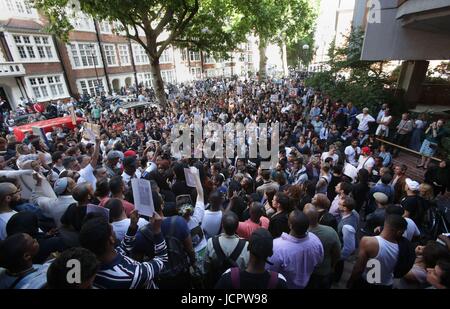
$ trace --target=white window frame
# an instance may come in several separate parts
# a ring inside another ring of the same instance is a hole
[[[144,72],[142,73],[138,73],[138,81],[139,85],[141,83],[146,87],[153,87],[153,81],[152,74],[149,72]]]
[[[166,49],[162,52],[162,53],[159,59],[159,63],[161,64],[166,63],[173,63],[173,53],[171,48],[170,47]]]
[[[189,58],[191,62],[201,61],[200,52],[196,51],[189,51]]]
[[[68,91],[64,79],[63,74],[59,73],[60,74],[48,74],[44,75],[26,76],[25,80],[28,87],[29,91],[33,98],[35,98],[37,102],[40,102],[65,98],[69,97]]]
[[[112,34],[112,27],[109,21],[105,20],[100,22],[99,23],[100,32],[106,34]]]
[[[15,17],[38,18],[36,9],[33,8],[30,3],[29,0],[4,0],[5,2],[5,9]]]
[[[190,70],[191,76],[195,79],[200,79],[202,74],[202,72],[201,67],[191,67]]]
[[[141,45],[137,44],[132,44],[134,61],[136,65],[143,65],[150,64],[149,58],[145,50]]]
[[[5,36],[10,43],[16,48],[12,49],[13,53],[13,58],[20,62],[28,63],[45,62],[57,62],[59,61],[56,56],[56,51],[51,36],[45,35],[39,35],[20,33],[7,33]],[[41,57],[43,52],[44,57]]]
[[[67,51],[72,65],[72,69],[76,70],[77,69],[98,68],[102,68],[103,66],[102,60],[100,56],[100,50],[98,44],[95,42],[70,42],[67,46]],[[89,47],[92,45],[93,49]]]
[[[161,70],[161,76],[165,84],[166,83],[168,82],[174,84],[176,83],[176,75],[174,70]]]
[[[216,62],[216,61],[210,54],[204,53],[204,64],[215,64]]]
[[[118,47],[120,63],[120,65],[124,66],[125,65],[130,65],[131,63],[131,61],[129,49],[129,45],[125,44],[120,44],[116,47]]]
[[[78,12],[74,14],[76,15],[70,17],[70,22],[74,28],[74,30],[82,32],[95,32],[95,24],[93,19],[87,15],[81,12]]]
[[[114,44],[103,44],[104,55],[107,63],[108,67],[112,67],[119,66],[118,60],[117,57],[116,49]]]
[[[77,84],[80,96],[83,96],[85,93],[84,89],[86,90],[87,94],[88,94],[92,97],[93,96],[98,96],[102,93],[101,92],[100,90],[105,91],[105,82],[104,80],[101,76],[99,79],[95,78],[93,78],[81,79],[77,80]],[[98,83],[102,89],[97,88]]]

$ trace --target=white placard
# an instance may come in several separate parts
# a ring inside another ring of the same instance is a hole
[[[102,215],[105,216],[108,221],[109,221],[109,209],[104,207],[99,206],[92,204],[88,204],[86,210],[86,214],[93,213],[97,213]]]
[[[131,180],[131,184],[133,192],[134,204],[140,215],[147,216],[151,218],[155,212],[150,181],[143,179],[138,179],[136,178]]]
[[[270,101],[273,102],[278,102],[279,100],[278,95],[276,94],[274,94],[270,96]]]
[[[192,173],[193,169],[195,174],[195,170],[199,171],[196,169],[198,168],[192,167],[188,168],[184,168],[185,177],[187,186],[195,188],[196,186],[196,175]]]

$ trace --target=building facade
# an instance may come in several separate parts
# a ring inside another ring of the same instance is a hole
[[[143,47],[137,43],[128,39],[119,24],[103,21],[96,21],[78,11],[71,21],[74,28],[69,35],[68,42],[63,42],[45,32],[46,22],[38,12],[28,4],[27,0],[1,0],[0,5],[0,96],[7,101],[11,109],[15,109],[22,99],[32,99],[38,102],[47,102],[51,100],[68,100],[71,96],[79,97],[85,94],[98,95],[103,91],[110,94],[117,93],[123,88],[142,84],[150,88],[153,84],[149,59]],[[164,82],[175,83],[185,82],[203,78],[220,76],[231,77],[232,75],[247,76],[254,74],[257,70],[259,60],[257,44],[255,37],[249,37],[248,42],[241,44],[237,50],[229,54],[230,58],[226,60],[215,59],[206,53],[187,49],[178,49],[171,46],[164,51],[160,58],[161,75]],[[144,33],[141,38],[145,41]]]

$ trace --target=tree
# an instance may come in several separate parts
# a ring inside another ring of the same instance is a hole
[[[171,45],[181,47],[188,47],[211,52],[223,53],[235,48],[237,44],[245,39],[245,33],[239,29],[241,25],[239,16],[235,10],[230,0],[93,0],[32,0],[35,6],[43,12],[49,21],[48,29],[63,40],[68,40],[68,33],[74,28],[69,21],[70,17],[74,17],[68,7],[77,9],[97,20],[105,20],[117,22],[121,24],[119,31],[124,31],[127,37],[141,45],[145,50],[149,58],[156,96],[161,105],[165,106],[167,102],[160,70],[159,59],[165,49]]]
[[[303,37],[298,40],[294,41],[287,45],[287,58],[288,66],[297,67],[301,62],[304,66],[308,64],[312,61],[314,54],[314,31],[311,31]],[[304,45],[308,45],[309,49],[304,51],[303,47]]]
[[[237,1],[236,5],[241,13],[245,16],[245,20],[246,26],[258,36],[260,60],[259,69],[259,78],[264,79],[266,75],[266,68],[267,58],[265,54],[267,45],[270,43],[282,44],[297,40],[312,28],[314,20],[314,15],[312,7],[308,0],[253,0]]]
[[[321,90],[328,95],[336,99],[341,99],[347,101],[351,101],[360,108],[367,107],[374,112],[380,103],[383,103],[388,97],[384,87],[390,84],[387,76],[383,71],[383,67],[386,62],[366,61],[360,60],[364,37],[364,33],[362,29],[353,29],[343,46],[336,46],[333,41],[328,52],[329,60],[327,63],[331,69],[328,71],[317,73],[312,77],[306,81],[307,85]],[[400,106],[392,106],[395,108]]]

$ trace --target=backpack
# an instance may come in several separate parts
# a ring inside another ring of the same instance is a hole
[[[184,245],[178,238],[174,236],[175,227],[178,216],[173,216],[171,219],[170,229],[168,234],[165,235],[165,239],[167,247],[168,261],[166,265],[160,273],[160,278],[165,279],[169,279],[173,278],[189,269],[189,262],[188,257],[184,249]]]
[[[415,249],[412,243],[406,238],[402,237],[398,242],[399,251],[398,260],[395,266],[394,271],[394,278],[401,278],[405,276],[409,272],[413,266],[416,258]]]
[[[230,268],[234,268],[238,267],[236,261],[242,252],[247,241],[243,239],[239,239],[239,241],[231,254],[227,257],[223,251],[220,245],[219,239],[220,235],[215,235],[217,236],[212,237],[212,242],[214,250],[216,254],[217,258],[212,260],[209,269],[209,277],[210,283],[214,285],[220,278],[225,271]]]
[[[231,278],[232,288],[235,289],[240,289],[240,269],[235,267],[236,268],[231,268]],[[273,271],[270,271],[270,278],[267,285],[266,289],[275,289],[277,285],[278,279],[278,273]]]

